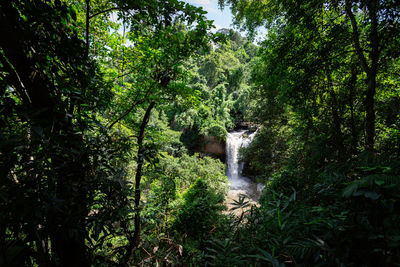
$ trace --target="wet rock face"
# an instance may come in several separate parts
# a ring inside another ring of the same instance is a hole
[[[194,153],[198,153],[200,157],[207,156],[217,159],[220,159],[224,164],[226,161],[226,143],[218,138],[214,136],[202,136],[202,137],[196,140],[196,144],[193,144],[193,147],[189,150]]]
[[[205,136],[203,139],[204,142],[203,151],[201,152],[215,154],[225,155],[226,151],[226,147],[225,143],[220,141],[217,137],[211,136]]]

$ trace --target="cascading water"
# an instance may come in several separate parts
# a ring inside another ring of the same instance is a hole
[[[250,144],[254,137],[257,131],[252,133],[246,130],[241,130],[228,133],[227,140],[227,147],[226,145],[227,153],[227,176],[231,186],[230,191],[238,191],[235,193],[245,194],[252,198],[256,199],[258,197],[259,193],[260,186],[250,180],[242,175],[243,166],[244,166],[243,162],[239,162],[239,151],[241,147],[246,147]]]

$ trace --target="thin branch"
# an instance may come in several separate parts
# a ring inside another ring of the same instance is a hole
[[[149,94],[154,84],[152,84],[148,89],[145,95],[144,99],[138,100],[139,95],[140,94],[136,95],[134,102],[135,101],[130,108],[123,113],[120,117],[110,124],[107,128],[110,129],[119,121],[128,115],[136,106],[145,102],[145,100]]]
[[[133,73],[138,70],[141,69],[144,64],[139,64],[141,65],[138,65],[134,67],[130,67],[130,71],[126,72],[127,73],[123,73],[114,78],[115,79],[111,82],[114,82],[120,78],[124,78],[123,77]]]
[[[357,52],[356,53],[358,52],[355,50],[345,50],[337,54],[332,55],[332,58],[334,58],[345,55],[345,54]]]
[[[132,69],[130,69],[132,70],[125,73],[123,73],[114,78],[115,79],[111,82],[114,82],[121,78],[123,78],[125,76],[129,75],[133,73],[138,69],[134,68]]]
[[[14,87],[16,91],[17,94],[19,94],[20,98],[28,104],[32,103],[32,102],[23,82],[20,76],[17,71],[7,57],[4,56],[3,53],[0,53],[0,61],[3,65],[9,74],[13,77],[14,83]]]
[[[118,122],[125,117],[138,105],[143,103],[144,102],[143,98],[142,100],[134,102],[131,107],[127,110],[117,119],[111,123],[108,127],[108,129],[110,129]]]
[[[88,18],[91,19],[99,15],[115,10],[122,10],[130,8],[128,7],[115,7],[111,8],[104,10],[98,12],[89,16]]]

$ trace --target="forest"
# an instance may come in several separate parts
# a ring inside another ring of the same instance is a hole
[[[219,9],[229,9],[233,13],[234,29],[217,29],[203,8],[178,0],[0,0],[0,188],[0,266],[359,266],[400,266],[400,3],[395,0],[218,0]],[[239,193],[232,197],[236,177],[257,187],[257,196]],[[233,170],[231,149],[233,136],[247,143],[235,147],[235,163],[238,169]],[[264,34],[262,42],[255,42],[255,36]]]

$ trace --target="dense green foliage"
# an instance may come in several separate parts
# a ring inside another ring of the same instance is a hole
[[[242,151],[244,160],[248,163],[245,171],[249,175],[267,180],[267,187],[259,209],[249,217],[249,223],[243,228],[245,241],[253,233],[256,246],[264,248],[280,261],[300,265],[386,266],[399,264],[400,260],[398,237],[400,233],[398,212],[399,204],[399,157],[398,128],[399,110],[393,108],[400,99],[397,69],[399,65],[398,56],[399,6],[393,1],[219,1],[222,4],[230,3],[237,23],[253,33],[257,26],[265,26],[269,32],[262,44],[252,72],[252,90],[257,102],[253,109],[253,119],[261,124],[261,129],[250,146]]]
[[[0,2],[0,221],[0,266],[295,266],[392,266],[400,264],[400,110],[399,54],[400,40],[400,6],[394,1],[371,1],[219,0],[220,6],[230,6],[237,26],[247,30],[249,37],[255,36],[258,26],[267,27],[266,39],[257,45],[233,30],[224,29],[212,34],[212,21],[207,21],[203,10],[177,0],[79,0],[13,0]],[[265,184],[265,191],[255,206],[244,197],[233,200],[233,215],[226,209],[225,200],[229,187],[224,165],[220,160],[204,156],[201,150],[207,137],[223,143],[229,130],[245,124],[257,125],[258,129],[253,142],[241,151],[245,175]]]
[[[247,110],[247,105],[250,100],[249,88],[250,70],[253,63],[253,59],[257,51],[257,46],[256,46],[238,33],[231,30],[222,29],[218,32],[226,37],[225,42],[212,45],[214,49],[207,53],[204,53],[186,62],[185,67],[189,72],[190,77],[187,84],[194,90],[201,101],[195,106],[190,107],[182,105],[176,104],[172,107],[169,113],[170,120],[174,128],[178,130],[185,130],[182,139],[185,145],[195,151],[201,141],[201,136],[215,136],[224,141],[228,130],[234,128],[238,123],[250,120]]]
[[[151,119],[151,109],[175,99],[191,102],[194,96],[193,90],[183,83],[185,75],[182,65],[187,58],[207,46],[214,37],[208,33],[212,23],[204,19],[202,10],[177,1],[78,1],[7,1],[0,4],[1,33],[10,37],[1,39],[1,177],[0,194],[2,199],[0,227],[1,235],[1,265],[84,266],[103,263],[124,265],[133,262],[140,237],[141,183],[143,165],[155,164],[161,141],[151,141],[160,137],[157,131],[157,122]],[[120,19],[110,22],[111,13]]]

